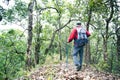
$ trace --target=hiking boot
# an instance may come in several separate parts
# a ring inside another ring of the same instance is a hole
[[[76,70],[79,71],[81,70],[81,66],[79,64],[77,67],[76,65]]]

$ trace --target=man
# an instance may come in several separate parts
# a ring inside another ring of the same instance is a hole
[[[69,37],[67,42],[70,43],[72,40],[74,40],[74,47],[73,47],[73,53],[72,53],[72,56],[73,56],[73,61],[76,67],[77,71],[81,70],[81,67],[82,67],[82,60],[83,60],[83,48],[84,48],[84,45],[83,46],[77,46],[78,44],[76,43],[76,41],[78,39],[78,29],[81,29],[82,27],[80,22],[79,23],[77,23],[77,26],[73,28],[70,34],[69,38]],[[88,31],[85,30],[85,35],[88,37],[90,36],[90,33]],[[79,55],[79,58],[78,58],[78,55]],[[77,46],[77,47],[76,46]]]

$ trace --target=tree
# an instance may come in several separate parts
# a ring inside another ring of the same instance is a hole
[[[109,31],[109,24],[112,18],[113,18],[114,10],[114,2],[115,1],[111,0],[107,3],[109,3],[110,9],[110,13],[108,13],[109,15],[107,19],[106,20],[105,19],[106,23],[105,29],[106,27],[105,36],[103,33],[102,37],[103,35],[103,40],[104,54],[104,60],[107,61],[107,54],[108,56],[107,49],[107,43],[109,36],[108,29]]]
[[[29,13],[28,26],[28,39],[27,46],[26,59],[26,64],[27,70],[30,70],[32,65],[31,55],[32,53],[32,48],[31,50],[32,42],[32,37],[33,33],[32,35],[33,23],[33,12],[34,0],[30,2],[28,6]]]

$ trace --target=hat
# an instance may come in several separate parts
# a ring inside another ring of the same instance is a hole
[[[80,21],[79,23],[78,21],[77,25],[81,25]]]

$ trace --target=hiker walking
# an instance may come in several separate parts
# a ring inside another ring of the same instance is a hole
[[[84,45],[88,42],[88,38],[90,35],[90,33],[82,27],[80,22],[78,22],[74,28],[72,30],[68,38],[68,41],[66,42],[70,43],[73,39],[74,40],[74,44],[72,56],[73,56],[73,61],[76,67],[77,72],[78,71],[81,70],[83,57],[83,51]]]

